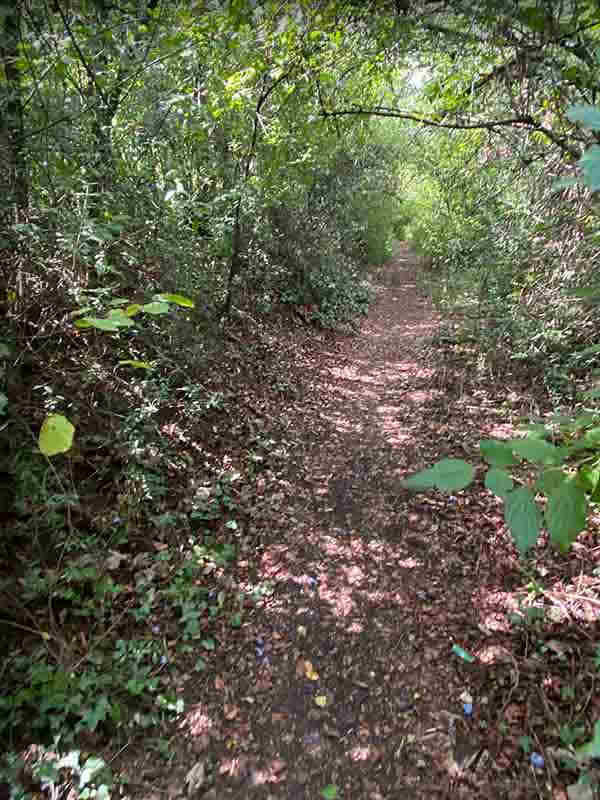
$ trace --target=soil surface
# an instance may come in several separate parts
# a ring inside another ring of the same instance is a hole
[[[455,797],[500,798],[565,797],[547,765],[536,771],[517,742],[526,733],[535,741],[536,692],[542,678],[532,660],[518,666],[507,614],[516,604],[523,578],[502,523],[502,504],[480,485],[455,495],[411,494],[400,485],[403,478],[445,456],[476,458],[478,439],[507,433],[506,417],[527,402],[518,384],[484,389],[474,374],[457,370],[430,346],[440,320],[416,284],[416,258],[400,244],[393,260],[382,269],[377,299],[359,334],[322,342],[303,366],[303,393],[285,421],[291,443],[278,495],[269,497],[272,523],[255,531],[255,550],[239,563],[241,585],[269,587],[263,599],[251,611],[252,620],[202,683],[190,688],[178,735],[183,749],[165,780],[164,766],[155,780],[149,764],[139,766],[145,797],[264,798],[295,800],[334,798],[380,800]]]

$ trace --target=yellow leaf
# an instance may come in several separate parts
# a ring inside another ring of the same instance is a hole
[[[305,661],[304,666],[305,676],[310,680],[316,681],[320,678],[318,674],[313,668],[313,664],[309,661]]]
[[[67,452],[72,446],[75,428],[69,420],[62,415],[56,414],[49,414],[44,421],[41,428],[38,441],[39,448],[44,455],[51,456],[61,453]]]
[[[315,704],[321,708],[326,706],[327,704],[327,697],[323,695],[321,695],[315,697]]]

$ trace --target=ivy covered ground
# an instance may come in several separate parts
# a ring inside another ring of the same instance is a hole
[[[405,246],[397,246],[395,258],[377,275],[376,298],[359,334],[313,334],[283,318],[278,332],[244,316],[232,327],[197,408],[188,388],[145,414],[160,433],[162,452],[143,424],[136,427],[140,447],[129,480],[111,484],[111,472],[118,471],[118,448],[101,444],[109,427],[82,443],[71,464],[79,484],[89,486],[89,500],[71,509],[71,526],[59,554],[43,550],[43,525],[32,539],[18,539],[19,519],[7,519],[21,566],[3,582],[3,602],[12,603],[11,656],[5,668],[5,728],[26,765],[19,776],[29,790],[88,796],[235,798],[534,798],[592,798],[581,777],[594,780],[594,725],[598,715],[598,547],[595,529],[581,535],[568,555],[558,555],[541,539],[527,565],[520,562],[504,526],[501,502],[480,481],[455,495],[409,493],[400,483],[409,474],[447,456],[475,460],[479,439],[514,435],[518,421],[545,410],[529,375],[503,371],[494,375],[453,338],[448,320],[442,321],[419,290],[419,263]],[[125,414],[125,389],[101,383],[111,414]],[[91,407],[85,430],[103,418]]]

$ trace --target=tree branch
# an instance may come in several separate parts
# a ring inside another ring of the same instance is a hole
[[[569,154],[576,159],[580,158],[581,154],[579,150],[566,142],[565,138],[557,135],[550,129],[537,122],[531,115],[521,115],[504,119],[472,122],[442,122],[422,117],[412,113],[381,106],[377,106],[370,109],[357,107],[355,108],[332,111],[321,110],[321,116],[326,117],[348,116],[352,115],[363,116],[375,116],[402,119],[412,121],[427,127],[456,130],[487,130],[492,131],[497,128],[523,126],[531,130],[538,131],[544,135],[564,152]]]

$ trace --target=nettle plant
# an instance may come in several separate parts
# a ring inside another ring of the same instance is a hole
[[[543,525],[547,528],[552,541],[561,551],[566,551],[577,536],[585,528],[589,501],[600,501],[600,414],[586,413],[572,420],[553,418],[548,425],[529,425],[526,437],[506,441],[482,440],[479,444],[481,455],[487,464],[484,485],[504,501],[505,520],[518,550],[523,556],[535,545]],[[448,458],[437,462],[434,466],[404,480],[404,488],[419,491],[433,488],[451,492],[463,490],[474,481],[476,469],[465,460]],[[515,471],[522,471],[523,461],[534,466],[537,475],[524,479],[514,475]],[[547,500],[543,515],[537,497],[544,496]]]
[[[578,535],[586,526],[589,504],[600,501],[600,412],[591,408],[574,417],[555,416],[545,423],[531,424],[525,427],[525,437],[506,441],[484,440],[479,443],[480,452],[487,466],[484,485],[504,501],[505,520],[519,553],[524,556],[536,543],[542,527],[546,528],[553,544],[560,550],[566,552]],[[460,491],[472,483],[476,474],[475,468],[465,460],[448,458],[402,481],[404,487],[418,492],[433,488],[449,492]],[[600,190],[600,144],[592,144],[579,161],[583,183],[593,192]],[[585,104],[569,108],[568,118],[595,131],[600,131],[600,109]],[[600,285],[576,289],[572,296],[600,302]],[[585,393],[586,400],[595,401],[600,395],[600,388]],[[521,478],[523,462],[532,466],[525,479]],[[592,345],[585,353],[600,353],[600,345]],[[558,182],[557,189],[574,183],[575,179]]]

